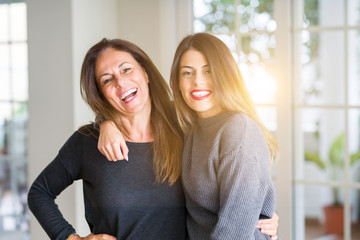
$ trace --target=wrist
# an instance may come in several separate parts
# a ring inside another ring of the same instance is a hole
[[[70,234],[66,240],[78,240],[82,239],[77,233],[74,233]]]

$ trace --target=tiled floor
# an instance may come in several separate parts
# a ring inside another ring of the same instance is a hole
[[[326,235],[323,230],[322,226],[319,222],[318,219],[306,219],[305,223],[306,233],[306,239],[304,240],[344,240],[343,236],[330,235]],[[356,223],[358,224],[353,224],[352,229],[351,236],[351,240],[360,240],[360,223]]]

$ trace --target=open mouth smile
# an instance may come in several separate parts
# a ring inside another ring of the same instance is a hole
[[[190,94],[193,99],[198,100],[202,100],[208,98],[210,96],[211,92],[210,90],[192,90]]]
[[[123,103],[128,103],[132,101],[136,97],[138,89],[134,87],[134,88],[129,89],[125,91],[120,94],[121,101],[125,102]]]

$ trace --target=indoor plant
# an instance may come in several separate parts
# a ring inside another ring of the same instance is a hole
[[[327,161],[321,158],[319,154],[305,151],[305,160],[310,161],[316,164],[319,169],[326,171],[329,176],[330,180],[336,181],[340,180],[341,173],[343,175],[344,165],[344,152],[345,136],[343,133],[338,136],[334,140],[331,145],[328,153],[328,157]],[[343,205],[340,199],[339,189],[333,186],[332,191],[332,204],[324,207],[324,228],[326,233],[341,234],[343,233]],[[357,152],[350,155],[350,166],[351,166],[360,159],[360,149]]]

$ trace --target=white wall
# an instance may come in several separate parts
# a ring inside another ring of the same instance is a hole
[[[192,31],[192,13],[191,0],[121,0],[118,13],[119,19],[119,37],[133,42],[143,49],[151,58],[162,74],[164,78],[168,81],[170,75],[170,71],[173,55],[180,40]]]
[[[71,22],[70,1],[56,1],[32,0],[27,2],[28,18],[28,33],[29,75],[29,160],[28,168],[29,182],[30,184],[37,175],[54,157],[61,146],[74,129],[73,116],[72,73],[73,69],[72,62],[71,37]],[[64,209],[62,208],[64,214],[70,222],[74,222],[74,205],[66,203],[71,203],[74,190],[69,188],[60,198],[58,202],[62,205],[69,205]],[[30,229],[32,234],[32,239],[48,239],[41,228],[32,217]]]
[[[104,37],[111,38],[122,38],[132,41],[141,47],[153,60],[163,74],[165,79],[169,79],[169,71],[173,54],[178,43],[182,37],[191,32],[191,0],[178,1],[174,0],[66,0],[59,1],[50,0],[27,0],[29,58],[29,181],[30,185],[43,168],[53,159],[64,142],[80,126],[93,120],[93,114],[80,98],[79,79],[81,66],[84,55],[89,48]],[[88,234],[88,228],[84,218],[81,184],[77,184],[65,190],[57,200],[60,208],[67,220],[82,234]],[[30,225],[31,239],[48,239],[46,235],[32,215]]]

